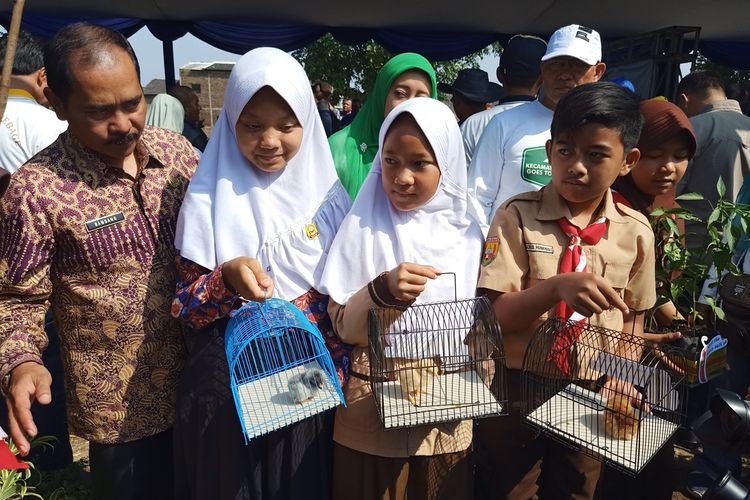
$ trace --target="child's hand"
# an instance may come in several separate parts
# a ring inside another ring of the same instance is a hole
[[[682,336],[681,332],[668,332],[662,333],[648,332],[644,332],[638,336],[645,340],[652,342],[656,344],[662,344],[672,342],[680,339]]]
[[[633,408],[639,408],[643,407],[643,411],[650,413],[651,409],[643,393],[639,392],[632,384],[624,381],[612,378],[609,378],[603,387],[602,394],[606,400],[617,395],[621,395],[626,398],[627,398]]]
[[[559,274],[555,278],[557,282],[557,294],[559,298],[567,303],[573,310],[586,317],[601,313],[614,307],[620,310],[625,314],[629,314],[629,309],[617,292],[609,285],[603,277],[587,272],[571,272]]]
[[[270,277],[266,275],[261,264],[257,260],[250,257],[242,256],[226,262],[222,267],[222,274],[225,285],[229,290],[239,294],[242,298],[260,302],[273,295],[273,282]]]
[[[441,273],[431,266],[428,266],[405,262],[400,264],[392,270],[388,272],[387,279],[388,290],[394,298],[400,301],[412,301],[423,292],[428,279],[436,279]]]

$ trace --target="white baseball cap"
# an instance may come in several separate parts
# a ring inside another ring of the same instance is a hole
[[[601,40],[598,32],[590,28],[584,26],[573,24],[561,28],[555,31],[550,38],[545,55],[540,59],[543,61],[562,56],[569,56],[580,60],[590,65],[594,65],[601,61],[602,57]]]

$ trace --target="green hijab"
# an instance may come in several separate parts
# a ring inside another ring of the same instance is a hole
[[[431,96],[437,99],[436,77],[435,70],[426,58],[416,53],[402,53],[390,59],[379,72],[373,89],[368,96],[366,101],[350,125],[331,136],[329,141],[338,177],[350,195],[354,199],[369,172],[377,152],[379,130],[385,118],[384,111],[387,95],[393,83],[402,73],[414,69],[419,69],[426,73],[431,81]]]

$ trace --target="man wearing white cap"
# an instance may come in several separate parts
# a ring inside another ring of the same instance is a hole
[[[579,25],[569,25],[555,31],[549,41],[546,52],[541,59],[541,75],[543,86],[543,94],[539,99],[503,112],[494,117],[486,127],[477,145],[469,170],[469,185],[470,197],[481,217],[481,223],[485,234],[497,208],[508,199],[520,193],[539,189],[549,183],[552,175],[546,154],[545,145],[550,136],[549,130],[557,103],[569,91],[579,85],[598,81],[607,69],[602,61],[601,38],[595,30]]]

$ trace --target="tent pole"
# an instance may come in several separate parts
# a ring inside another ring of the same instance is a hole
[[[25,0],[15,0],[9,29],[7,36],[6,50],[0,82],[0,118],[4,115],[10,88],[10,81],[15,54],[20,30],[20,26]]]
[[[170,88],[176,84],[174,73],[174,58],[173,43],[172,39],[167,41],[163,41],[163,54],[165,74],[165,81],[166,89]]]

